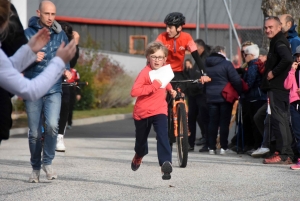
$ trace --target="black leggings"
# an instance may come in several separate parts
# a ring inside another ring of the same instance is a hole
[[[69,114],[70,96],[70,86],[62,86],[62,90],[63,92],[62,96],[61,107],[59,123],[59,127],[58,134],[65,134],[65,130],[68,119]]]
[[[69,108],[68,121],[68,125],[72,126],[72,124],[73,112],[76,101],[76,88],[72,87],[70,87],[70,93]]]

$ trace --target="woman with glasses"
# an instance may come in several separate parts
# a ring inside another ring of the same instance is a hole
[[[265,93],[261,91],[260,87],[262,78],[262,73],[261,75],[258,69],[258,65],[255,63],[258,61],[259,53],[259,47],[255,44],[253,44],[244,48],[243,56],[247,65],[243,79],[247,85],[248,89],[247,91],[242,93],[240,100],[243,105],[243,113],[245,109],[247,115],[243,115],[243,123],[244,133],[246,133],[245,138],[247,145],[253,147],[248,153],[250,155],[256,150],[260,147],[262,141],[262,137],[254,121],[254,116],[260,107],[261,108],[267,101],[267,97]]]

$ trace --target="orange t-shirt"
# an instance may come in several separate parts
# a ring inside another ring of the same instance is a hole
[[[190,34],[185,32],[181,32],[178,38],[169,38],[167,32],[163,32],[158,36],[156,40],[161,42],[167,47],[168,51],[167,64],[170,64],[174,72],[182,72],[184,68],[184,64],[185,52],[187,50],[191,52],[193,52],[198,49],[193,39]]]

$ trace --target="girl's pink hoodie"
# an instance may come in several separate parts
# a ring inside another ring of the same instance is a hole
[[[149,76],[149,72],[153,69],[148,65],[144,68],[143,68],[136,79],[131,91],[131,97],[137,97],[137,99],[134,107],[133,116],[134,120],[140,120],[152,116],[159,114],[163,114],[167,115],[166,89],[171,91],[172,87],[170,83],[164,88],[160,88],[161,84],[155,80],[152,83]]]
[[[295,101],[300,100],[300,98],[297,92],[298,88],[296,81],[295,74],[296,70],[292,68],[289,72],[289,73],[284,82],[284,87],[288,90],[290,90],[289,97],[290,103],[294,102]]]

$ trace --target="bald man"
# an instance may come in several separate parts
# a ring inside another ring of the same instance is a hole
[[[300,39],[298,36],[298,32],[297,34],[296,27],[297,25],[294,24],[294,20],[292,16],[289,14],[285,14],[280,16],[279,17],[281,24],[282,28],[282,32],[283,32],[285,36],[288,40],[291,45],[292,53],[294,55],[296,51],[296,46],[297,48],[300,44]]]
[[[29,182],[34,183],[39,182],[40,171],[41,167],[45,171],[47,179],[50,180],[57,178],[57,175],[52,167],[52,160],[54,159],[58,130],[58,122],[60,113],[62,90],[62,79],[59,79],[50,89],[45,96],[35,101],[26,100],[25,103],[28,120],[29,132],[28,130],[29,147],[31,155],[32,174],[30,175]],[[25,31],[25,36],[29,39],[41,29],[46,26],[50,33],[50,40],[46,46],[37,54],[37,60],[24,72],[24,76],[30,79],[34,78],[43,72],[50,60],[55,57],[57,50],[62,43],[68,44],[68,38],[60,26],[55,20],[56,10],[56,6],[50,1],[42,1],[37,11],[37,16],[32,17],[29,21],[29,26]],[[71,73],[66,69],[70,69],[69,64],[67,64],[65,73],[64,74],[64,78],[71,78]],[[42,133],[42,124],[44,127],[44,133]]]

